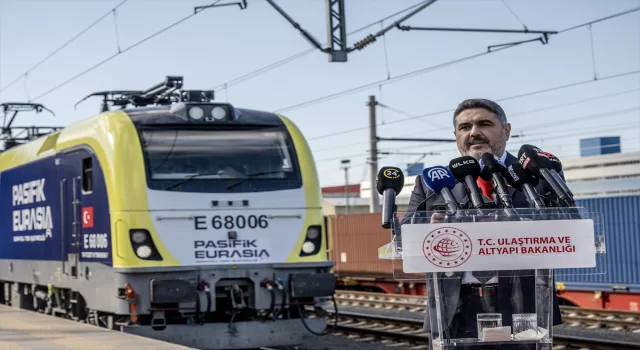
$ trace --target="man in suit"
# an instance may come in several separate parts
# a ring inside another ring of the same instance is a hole
[[[476,313],[499,312],[503,313],[503,326],[511,326],[510,313],[535,312],[535,298],[530,292],[534,290],[534,282],[533,271],[527,271],[524,276],[522,272],[497,272],[497,279],[495,272],[475,272],[471,275],[458,273],[442,280],[443,289],[441,292],[445,307],[443,315],[449,324],[448,334],[450,338],[477,338]],[[518,161],[517,157],[506,151],[506,143],[510,138],[511,127],[502,108],[495,102],[485,99],[467,99],[458,106],[453,115],[454,134],[460,154],[474,157],[478,161],[485,152],[491,152],[502,164],[507,166]],[[408,207],[401,223],[427,223],[429,219],[420,212],[446,209],[444,199],[430,191],[423,182],[422,175],[416,178]],[[455,198],[464,208],[472,208],[472,204],[463,183],[458,183],[452,191]],[[528,204],[523,193],[508,186],[514,208],[528,208]],[[545,199],[546,206],[554,206],[552,193],[547,183],[541,180],[535,190]],[[562,323],[559,307],[554,288],[553,293],[553,326]],[[435,319],[426,312],[424,329],[432,331],[432,336],[436,339]],[[433,303],[434,298],[432,290],[428,289],[428,303]],[[430,219],[431,222],[439,222],[442,218],[435,213]],[[528,349],[530,346],[510,346],[509,349]],[[431,274],[427,274],[427,284],[432,286]],[[483,195],[485,202],[493,201]],[[503,345],[500,349],[508,348]]]

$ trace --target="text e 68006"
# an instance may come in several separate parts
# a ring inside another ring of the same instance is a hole
[[[194,228],[197,230],[205,230],[212,228],[216,230],[223,229],[254,229],[258,228],[263,229],[267,228],[269,224],[268,219],[266,215],[226,215],[224,216],[216,215],[211,217],[203,216],[194,216]]]

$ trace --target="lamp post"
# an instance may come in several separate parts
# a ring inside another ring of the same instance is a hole
[[[346,214],[349,214],[349,189],[348,184],[349,186],[348,177],[348,171],[350,166],[350,160],[348,159],[344,159],[346,160],[341,160],[341,165],[342,163],[341,170],[342,168],[345,172],[345,208]]]

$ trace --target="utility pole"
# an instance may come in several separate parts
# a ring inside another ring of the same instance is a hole
[[[370,200],[370,213],[380,212],[380,199],[376,189],[376,180],[378,169],[378,154],[406,154],[408,153],[401,153],[379,152],[376,144],[381,141],[419,142],[445,142],[452,143],[457,141],[454,139],[418,138],[386,138],[377,136],[376,106],[380,105],[385,108],[385,106],[379,103],[374,95],[370,95],[367,103],[366,104],[369,108],[369,145],[370,154],[369,158],[370,170],[371,195]],[[428,154],[434,154],[433,152],[427,153],[418,153],[424,156]]]
[[[376,186],[376,177],[378,170],[378,161],[377,163],[378,155],[377,144],[378,140],[377,135],[376,106],[378,104],[374,95],[370,95],[367,105],[369,106],[369,126],[370,156],[370,213],[375,213],[380,211],[379,197],[375,188]]]
[[[349,190],[348,171],[350,162],[351,161],[347,159],[341,161],[342,167],[341,167],[345,172],[345,213],[349,215]]]

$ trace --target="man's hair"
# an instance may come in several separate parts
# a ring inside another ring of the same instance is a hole
[[[500,105],[490,100],[486,99],[475,98],[473,99],[468,99],[459,104],[454,113],[453,118],[453,123],[455,128],[455,122],[456,118],[459,114],[465,110],[469,109],[478,108],[483,108],[495,114],[497,118],[500,122],[502,126],[506,126],[507,122],[506,114]]]

